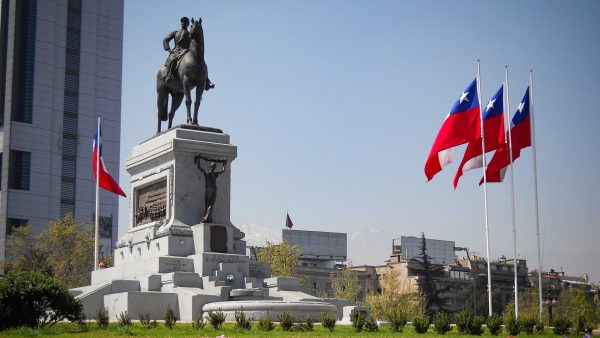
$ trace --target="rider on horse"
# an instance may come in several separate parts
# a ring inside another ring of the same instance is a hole
[[[168,36],[163,39],[163,48],[170,53],[165,63],[165,66],[167,70],[166,82],[170,82],[177,74],[176,68],[178,62],[189,50],[191,38],[188,30],[189,20],[186,16],[180,19],[181,23],[181,30],[171,32]],[[214,88],[214,84],[207,78],[205,89],[206,90]],[[173,49],[171,49],[169,44],[172,39],[175,45]]]

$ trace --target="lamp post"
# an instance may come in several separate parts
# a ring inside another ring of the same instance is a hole
[[[486,277],[487,275],[488,274],[480,273],[472,277],[473,283],[473,315],[476,315],[476,280],[480,277]]]
[[[553,319],[553,314],[552,310],[553,306],[555,306],[559,304],[559,303],[558,299],[554,296],[552,294],[552,290],[549,285],[547,295],[543,302],[543,305],[548,307],[549,324],[551,327]]]

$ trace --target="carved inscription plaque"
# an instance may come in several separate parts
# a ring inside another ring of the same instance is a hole
[[[146,224],[155,221],[163,220],[166,216],[167,198],[167,180],[162,180],[162,181],[155,183],[140,189],[137,191],[136,212],[135,216],[136,226]]]

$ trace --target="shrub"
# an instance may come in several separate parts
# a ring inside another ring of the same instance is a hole
[[[374,332],[378,331],[379,328],[376,321],[373,316],[370,316],[369,314],[365,320],[364,327],[367,332]]]
[[[545,331],[544,324],[542,321],[537,320],[535,327],[535,332],[539,334],[544,334]]]
[[[306,317],[305,317],[303,322],[299,322],[298,325],[297,323],[295,328],[298,332],[299,331],[309,332],[314,330],[314,320],[312,317],[308,316]]]
[[[556,335],[567,335],[569,332],[572,325],[572,322],[568,319],[563,317],[559,317],[554,320],[553,323],[554,328],[553,329],[553,333]]]
[[[170,306],[169,304],[168,306],[165,315],[164,325],[171,330],[172,329],[175,327],[177,319],[175,316],[174,312]]]
[[[459,333],[463,334],[467,334],[469,331],[470,324],[472,316],[471,312],[469,310],[465,309],[460,311],[455,314],[455,322],[458,329]]]
[[[252,325],[252,319],[251,317],[247,317],[244,311],[242,306],[240,311],[235,311],[236,328],[237,327],[248,330],[250,330]]]
[[[199,331],[200,330],[201,330],[205,327],[206,323],[202,314],[199,314],[192,323],[192,328]]]
[[[148,313],[145,314],[141,313],[139,315],[138,313],[139,320],[143,327],[144,327],[147,329],[152,329],[157,327],[157,325],[158,325],[156,320],[151,320],[150,318],[150,314]]]
[[[119,327],[120,326],[132,326],[132,322],[129,316],[127,311],[123,311],[125,312],[121,312],[117,317]]]
[[[362,311],[355,311],[351,313],[350,319],[355,332],[361,332],[365,324],[366,317],[366,313]]]
[[[413,318],[413,325],[417,333],[422,334],[426,333],[428,331],[430,324],[430,319],[426,316],[422,315],[418,315]]]
[[[332,313],[328,312],[322,312],[321,315],[321,325],[325,328],[329,330],[331,333],[334,329],[336,324],[336,318]]]
[[[521,332],[521,328],[519,322],[511,315],[505,317],[505,328],[508,334],[512,336],[516,336]]]
[[[285,331],[290,331],[294,324],[294,318],[291,314],[287,312],[284,312],[277,316],[280,323],[281,328]]]
[[[587,322],[587,321],[584,316],[579,315],[576,322],[575,329],[577,333],[581,333],[582,332],[591,334],[593,330],[593,326],[592,324]]]
[[[444,312],[438,312],[434,317],[433,323],[435,332],[442,335],[451,330],[450,321],[448,315]]]
[[[219,311],[213,311],[211,310],[207,312],[207,319],[210,324],[213,328],[215,330],[221,329],[221,325],[225,322],[225,315],[219,308]]]
[[[107,309],[105,308],[101,308],[97,310],[96,315],[96,322],[99,328],[106,328],[109,324],[109,313]]]
[[[537,323],[537,321],[535,318],[526,316],[522,316],[519,320],[519,326],[520,326],[522,331],[523,331],[528,335],[530,335],[534,333],[535,327]]]
[[[489,331],[491,335],[497,335],[501,332],[502,328],[503,321],[501,316],[498,314],[493,314],[492,316],[488,318],[486,322],[488,330]]]
[[[37,272],[13,272],[7,274],[0,281],[0,330],[20,326],[26,326],[31,328],[49,326],[63,320],[79,321],[83,306],[69,292],[61,281]]]
[[[395,332],[402,332],[407,322],[407,317],[405,312],[400,309],[396,308],[394,308],[388,313],[387,318],[387,319],[390,324],[390,329]]]
[[[258,329],[261,331],[270,331],[274,329],[275,327],[275,325],[271,320],[268,309],[265,316],[266,317],[264,317],[258,321]]]
[[[484,324],[485,320],[483,316],[477,315],[478,316],[473,316],[470,322],[469,329],[469,333],[472,335],[482,335],[483,333],[483,329],[482,325]]]

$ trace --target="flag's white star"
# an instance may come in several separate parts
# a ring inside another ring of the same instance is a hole
[[[489,110],[493,109],[494,108],[494,104],[496,100],[497,99],[494,99],[490,101],[486,107],[486,111]]]
[[[521,113],[523,113],[523,109],[524,109],[525,102],[521,102],[518,107],[518,111]]]
[[[469,92],[463,92],[459,99],[459,103],[461,104],[465,101],[470,101],[467,98],[467,94],[468,96]]]

